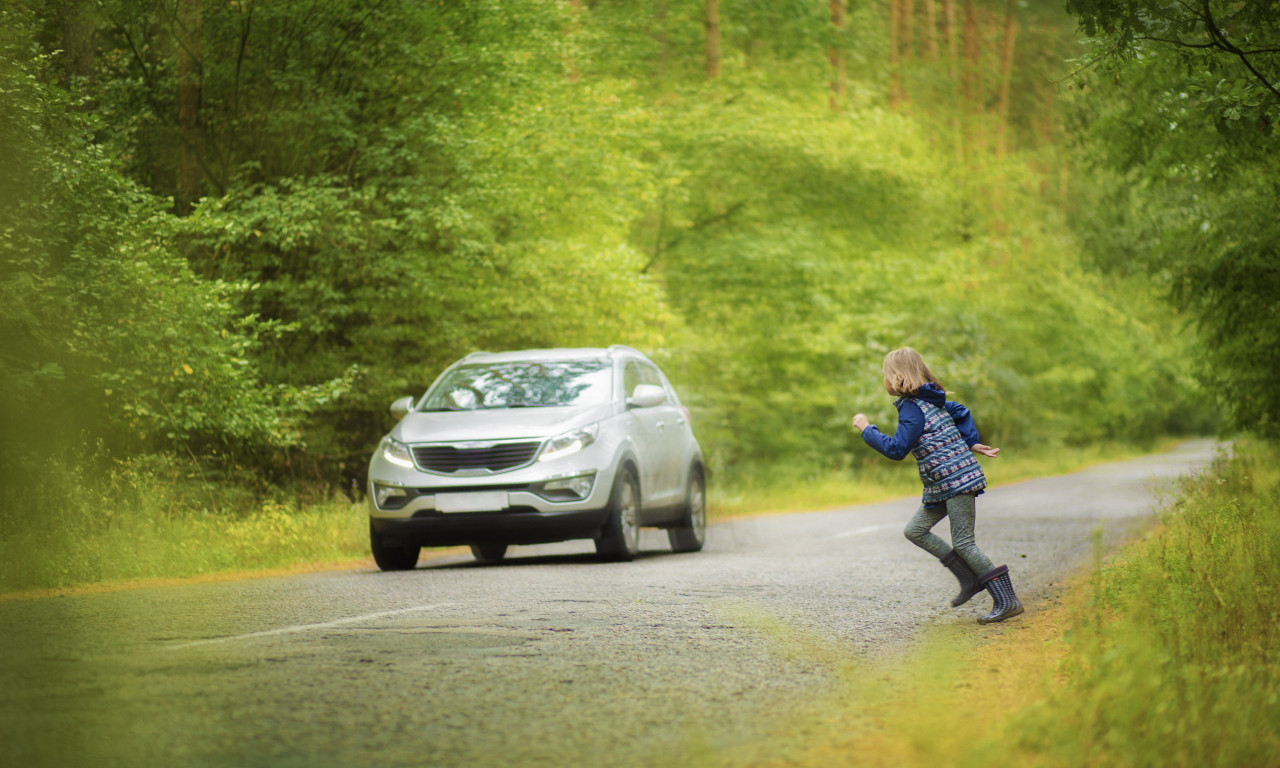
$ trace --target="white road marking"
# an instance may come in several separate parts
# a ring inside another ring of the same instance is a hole
[[[855,536],[880,531],[894,529],[900,526],[896,523],[891,524],[885,524],[865,527],[841,532],[833,535],[833,538],[842,538]]]
[[[368,614],[320,623],[299,625],[238,635],[206,639],[172,645],[168,648],[172,650],[231,641],[299,633],[314,630],[331,628],[394,616],[437,609],[454,605],[453,603],[439,603],[435,604]]]

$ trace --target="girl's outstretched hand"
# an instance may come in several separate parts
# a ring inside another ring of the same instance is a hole
[[[972,451],[988,457],[996,457],[999,453],[1001,449],[978,443],[971,446]]]
[[[870,423],[868,418],[865,414],[859,413],[852,418],[852,424],[854,428],[861,432],[867,428]]]

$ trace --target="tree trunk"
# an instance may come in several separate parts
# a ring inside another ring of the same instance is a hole
[[[89,0],[63,0],[60,10],[63,65],[66,87],[73,92],[87,97],[94,82],[95,56],[95,24]]]
[[[1016,30],[1016,14],[1017,0],[1008,0],[1007,4],[1001,58],[1001,76],[998,103],[998,129],[997,152],[998,157],[1004,157],[1007,151],[1007,140],[1012,78],[1014,61]]]
[[[838,42],[829,49],[830,59],[834,72],[834,78],[831,85],[832,91],[830,102],[831,109],[835,112],[839,110],[844,100],[846,92],[846,68],[844,52],[839,43],[842,39],[845,19],[845,0],[830,0],[831,19],[834,29],[834,33]]]
[[[957,14],[954,0],[943,0],[943,35],[948,65],[948,81],[954,95],[960,86],[959,59],[957,45]],[[963,162],[964,150],[964,143],[960,118],[960,104],[953,103],[951,122],[952,138],[958,160]]]
[[[566,31],[566,37],[571,38],[577,33],[580,26],[580,21],[582,6],[581,0],[569,0],[570,14],[570,20],[568,28]],[[566,54],[564,62],[567,70],[567,77],[570,82],[576,83],[580,81],[580,73],[570,54]]]
[[[904,63],[915,58],[914,51],[914,19],[915,13],[914,0],[901,0],[900,20],[902,25],[901,36],[902,48],[901,59]]]
[[[668,66],[670,51],[669,35],[667,30],[668,12],[668,0],[656,0],[653,18],[655,27],[654,38],[658,46],[657,62],[655,68],[656,72],[660,77],[666,74]]]
[[[204,174],[205,125],[201,110],[203,92],[202,69],[203,47],[203,0],[180,0],[177,7],[178,59],[178,125],[181,150],[179,187],[175,202],[176,213],[187,216],[200,196]]]
[[[943,0],[944,18],[943,36],[945,40],[948,60],[953,63],[953,82],[955,78],[954,65],[958,58],[956,38],[956,11],[954,0]]]
[[[892,111],[896,111],[899,107],[901,102],[900,79],[900,58],[899,47],[901,16],[901,0],[890,0],[889,43],[889,67],[890,73],[889,106]]]
[[[705,50],[705,69],[707,77],[713,79],[719,76],[720,68],[720,28],[718,0],[704,0]]]
[[[961,117],[966,121],[968,129],[965,143],[968,150],[976,152],[979,148],[980,119],[984,111],[984,100],[980,83],[980,66],[981,48],[977,12],[973,0],[964,0],[964,25],[963,30],[964,62],[963,89],[965,102]]]
[[[925,23],[923,41],[928,60],[933,63],[939,60],[939,48],[937,38],[937,24],[935,0],[923,0],[925,12]]]

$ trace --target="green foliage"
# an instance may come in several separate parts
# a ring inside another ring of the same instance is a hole
[[[343,497],[309,497],[273,494],[265,487],[245,487],[244,482],[226,482],[186,456],[153,454],[111,464],[110,471],[89,473],[76,464],[57,461],[35,468],[57,482],[44,482],[35,514],[13,514],[27,510],[8,508],[0,520],[0,593],[63,588],[151,579],[187,578],[219,573],[259,571],[368,557],[367,521],[362,508]]]
[[[4,11],[0,56],[0,98],[7,118],[0,128],[5,151],[4,185],[0,193],[0,329],[7,341],[0,359],[0,459],[7,486],[39,479],[29,470],[49,456],[82,451],[97,440],[125,453],[183,446],[185,450],[238,455],[267,452],[294,439],[284,411],[261,389],[249,360],[259,328],[253,320],[231,311],[238,285],[197,279],[175,249],[170,221],[151,197],[118,174],[99,146],[88,139],[90,126],[63,90],[40,83],[23,34],[32,21],[14,9]]]
[[[1208,3],[1189,6],[1132,2],[1072,4],[1088,29],[1107,35],[1094,52],[1101,74],[1083,73],[1076,78],[1075,118],[1082,156],[1091,165],[1093,182],[1080,198],[1075,217],[1090,257],[1109,274],[1147,274],[1154,278],[1197,326],[1205,342],[1197,355],[1200,382],[1220,400],[1236,428],[1273,436],[1280,434],[1280,411],[1269,385],[1280,371],[1280,346],[1274,308],[1280,293],[1280,234],[1274,217],[1280,171],[1274,151],[1280,114],[1280,94],[1274,87],[1280,72],[1280,11],[1274,3]]]
[[[1103,438],[1152,439],[1167,430],[1203,428],[1197,393],[1185,375],[1189,341],[1136,276],[1102,281],[1079,269],[1081,247],[1065,229],[1046,175],[1061,163],[1037,75],[1066,44],[1050,13],[1029,13],[1014,78],[1007,154],[998,157],[981,135],[999,122],[981,98],[961,99],[952,61],[904,63],[903,79],[918,99],[900,114],[885,109],[886,9],[875,4],[852,7],[844,31],[832,29],[827,9],[810,3],[722,0],[722,77],[705,81],[701,2],[610,0],[572,7],[557,0],[487,0],[473,3],[359,2],[307,6],[261,2],[201,3],[197,17],[136,0],[90,2],[92,72],[67,74],[65,8],[31,0],[16,6],[4,58],[14,130],[9,241],[5,322],[27,342],[4,359],[13,434],[23,434],[52,409],[75,446],[103,435],[112,457],[175,450],[265,478],[358,484],[368,450],[389,424],[386,403],[422,389],[453,359],[473,349],[632,343],[659,358],[687,398],[714,469],[741,476],[782,463],[827,472],[870,457],[847,425],[851,412],[867,409],[887,428],[894,414],[878,383],[882,354],[902,344],[916,345],[977,414],[990,442],[1072,444]],[[198,124],[179,122],[179,51],[200,57]],[[843,110],[831,111],[829,47],[845,51],[851,72]],[[194,206],[181,182],[183,152],[202,169]],[[987,52],[970,64],[976,75],[1000,69]],[[1001,24],[1000,10],[980,4],[979,25]]]
[[[1238,458],[1219,461],[1213,470],[1188,485],[1179,500],[1163,517],[1164,526],[1135,552],[1095,573],[1094,599],[1077,617],[1067,636],[1072,649],[1065,690],[1015,723],[1012,732],[1046,765],[1157,766],[1180,765],[1264,765],[1273,763],[1280,737],[1280,677],[1274,664],[1280,643],[1280,529],[1274,510],[1277,503],[1276,446],[1269,444],[1244,445]]]

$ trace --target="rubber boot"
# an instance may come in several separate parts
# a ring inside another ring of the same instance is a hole
[[[1025,612],[1012,586],[1007,565],[1003,565],[995,568],[983,575],[980,579],[993,598],[993,608],[990,613],[977,619],[979,624],[986,624],[999,622],[1018,615]]]
[[[960,586],[960,592],[951,602],[952,607],[958,607],[969,601],[973,596],[983,591],[985,587],[977,575],[954,549],[940,559],[941,564],[950,570],[957,579]]]

